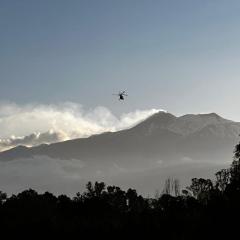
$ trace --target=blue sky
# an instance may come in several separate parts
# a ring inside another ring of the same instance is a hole
[[[139,109],[162,108],[176,114],[207,112],[217,112],[225,117],[240,121],[240,113],[238,108],[240,83],[240,2],[232,0],[138,0],[67,0],[0,0],[0,101],[21,104],[39,103],[44,104],[56,104],[69,101],[82,104],[85,108],[90,109],[99,106],[105,106],[113,112],[119,114]],[[116,100],[111,94],[125,88],[130,93],[126,102],[122,103]]]

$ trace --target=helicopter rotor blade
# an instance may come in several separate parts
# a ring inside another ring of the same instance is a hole
[[[128,96],[128,95],[125,90],[123,91],[119,91],[119,93],[114,93],[111,95],[122,96]]]

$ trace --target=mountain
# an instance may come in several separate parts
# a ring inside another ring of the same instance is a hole
[[[154,162],[160,159],[165,162],[170,161],[174,161],[178,162],[182,158],[190,157],[196,160],[202,161],[206,160],[211,161],[218,161],[221,159],[215,159],[214,155],[222,156],[223,162],[229,154],[232,154],[233,146],[237,142],[240,131],[240,123],[227,120],[214,113],[194,115],[190,114],[179,117],[177,117],[169,113],[159,112],[132,128],[116,132],[109,132],[80,139],[76,139],[48,145],[44,144],[36,147],[28,148],[23,146],[19,146],[10,150],[0,153],[0,161],[9,161],[18,158],[29,158],[35,156],[48,156],[54,158],[66,160],[74,159],[78,159],[87,163],[110,162],[114,162],[125,165],[135,165]]]
[[[80,139],[76,139],[48,145],[46,144],[30,148],[19,146],[10,150],[0,153],[0,161],[5,163],[22,161],[28,159],[42,158],[52,159],[65,164],[72,161],[82,166],[73,173],[80,178],[85,180],[98,179],[108,179],[109,182],[114,182],[114,178],[117,182],[123,182],[127,179],[130,186],[132,182],[139,183],[145,179],[151,179],[156,176],[163,180],[161,176],[173,175],[178,176],[180,172],[185,176],[191,175],[193,177],[189,171],[194,172],[198,169],[202,169],[199,173],[204,174],[212,169],[216,170],[220,167],[224,166],[231,161],[233,153],[233,147],[236,145],[240,131],[240,123],[225,119],[214,113],[206,114],[189,114],[178,117],[166,112],[158,112],[132,128],[116,132],[109,132]]]

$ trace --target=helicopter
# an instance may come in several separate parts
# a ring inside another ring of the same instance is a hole
[[[119,96],[119,100],[124,100],[125,96],[129,96],[126,94],[126,91],[121,91],[117,94],[112,94],[115,95]]]

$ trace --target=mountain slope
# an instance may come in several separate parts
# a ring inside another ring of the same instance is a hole
[[[181,117],[177,117],[169,113],[159,112],[132,128],[118,132],[95,135],[88,138],[78,139],[47,145],[42,145],[30,148],[23,147],[19,147],[0,153],[0,161],[6,161],[18,158],[27,158],[35,156],[48,156],[54,158],[67,160],[72,159],[78,159],[87,162],[97,163],[100,162],[109,162],[114,161],[119,164],[127,165],[149,164],[160,159],[165,162],[168,161],[179,161],[179,159],[186,157],[190,157],[197,160],[201,160],[201,152],[204,157],[202,160],[213,160],[214,155],[221,155],[225,157],[229,156],[240,132],[240,124],[229,120],[224,119],[215,114],[185,115]]]
[[[40,190],[71,194],[82,189],[85,183],[90,180],[98,180],[124,187],[134,187],[142,193],[153,193],[153,189],[160,189],[168,176],[179,178],[183,185],[189,183],[191,177],[212,177],[217,170],[227,166],[231,161],[233,153],[233,148],[237,142],[240,131],[240,123],[235,122],[222,118],[216,114],[200,114],[196,115],[190,114],[179,117],[160,111],[132,128],[116,132],[110,132],[92,136],[88,138],[78,139],[48,145],[46,144],[30,148],[19,146],[10,150],[0,153],[0,182],[7,192],[11,191],[15,192],[31,187]]]

